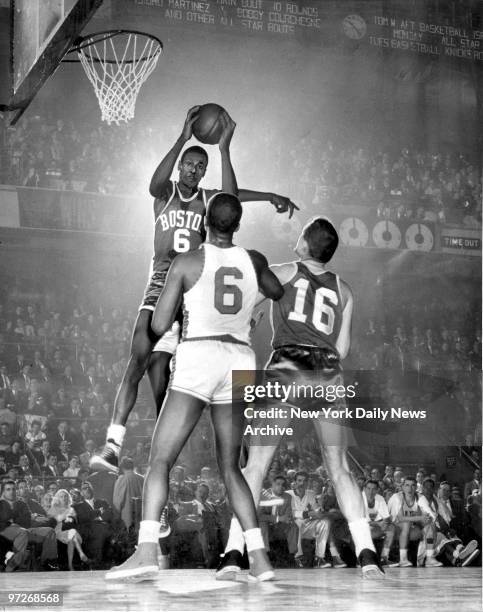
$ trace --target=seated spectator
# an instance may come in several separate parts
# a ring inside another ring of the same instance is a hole
[[[75,481],[79,474],[80,469],[79,458],[74,454],[69,461],[69,466],[63,473],[64,478],[68,478]]]
[[[480,469],[475,469],[473,473],[473,477],[471,481],[465,483],[464,488],[464,500],[466,501],[470,495],[474,495],[481,491],[481,473]]]
[[[174,523],[174,529],[175,533],[188,533],[192,532],[196,534],[203,558],[203,566],[209,568],[215,566],[221,545],[219,538],[218,521],[216,510],[214,505],[208,501],[209,493],[209,487],[204,483],[200,483],[195,490],[195,497],[191,501],[179,502],[179,516]]]
[[[391,523],[391,519],[385,499],[378,492],[379,489],[378,482],[374,480],[370,480],[365,483],[364,489],[362,493],[365,509],[371,532],[371,536],[373,540],[384,539],[383,549],[381,555],[381,565],[388,565],[389,554],[395,535],[395,526]]]
[[[18,466],[20,461],[20,457],[24,454],[21,442],[19,440],[15,440],[12,444],[9,451],[6,452],[6,462],[9,467]]]
[[[26,550],[29,543],[39,543],[42,548],[40,560],[42,570],[57,569],[57,547],[54,530],[50,527],[31,527],[32,518],[28,506],[17,498],[15,482],[8,480],[1,483],[0,512],[0,534],[12,543],[14,548],[14,554],[9,560],[6,567],[6,571],[13,571],[21,566],[26,560]]]
[[[56,453],[59,466],[59,470],[64,470],[68,467],[70,460],[72,456],[70,449],[71,443],[67,440],[63,440],[60,444],[57,453]]]
[[[391,565],[391,567],[413,567],[407,556],[409,541],[422,541],[426,549],[426,567],[438,567],[443,564],[434,558],[434,551],[436,532],[436,527],[430,516],[423,511],[419,505],[416,493],[416,479],[411,477],[405,477],[402,487],[402,492],[396,493],[389,499],[388,508],[393,522],[396,526],[399,539],[399,552],[400,558],[399,562]]]
[[[465,541],[471,537],[469,530],[469,518],[465,509],[464,503],[462,499],[453,499],[451,494],[452,490],[451,485],[446,481],[442,481],[439,486],[438,493],[438,503],[443,507],[443,511],[449,516],[449,526],[455,530]]]
[[[31,514],[31,527],[55,527],[56,521],[48,517],[46,512],[37,498],[30,490],[26,480],[19,479],[17,482],[17,499],[24,502],[27,506]],[[41,490],[43,496],[43,488],[41,485],[37,485]]]
[[[17,414],[13,411],[14,405],[7,402],[5,398],[0,395],[0,423],[7,423],[10,427],[10,433],[15,436],[18,430],[18,422],[19,420]],[[0,391],[1,394],[1,388]]]
[[[53,434],[49,439],[51,446],[54,451],[58,450],[62,441],[68,441],[72,447],[74,441],[73,437],[69,430],[68,422],[65,420],[61,420],[58,424],[56,430]]]
[[[42,470],[42,474],[45,479],[50,481],[57,480],[61,475],[57,463],[57,456],[54,454],[50,454],[47,460],[47,464]]]
[[[314,492],[306,488],[307,484],[308,476],[307,472],[297,472],[295,476],[295,485],[294,490],[287,490],[292,499],[292,511],[296,524],[299,529],[298,533],[297,548],[294,559],[297,567],[305,567],[304,562],[302,546],[302,539],[315,539],[315,557],[314,566],[321,569],[331,567],[331,563],[327,561],[325,557],[327,544],[330,536],[331,522],[331,518],[317,503]],[[334,548],[331,553],[338,561],[340,557],[338,550]],[[345,567],[344,563],[341,567]]]
[[[436,554],[442,556],[448,560],[451,565],[466,566],[479,553],[477,540],[473,540],[464,546],[454,529],[450,527],[451,519],[451,515],[444,504],[439,502],[434,493],[435,487],[435,481],[431,478],[426,478],[423,482],[423,492],[419,499],[419,504],[423,511],[430,516],[435,524],[437,530],[436,537]]]
[[[57,540],[67,546],[68,568],[70,572],[74,570],[73,563],[74,553],[76,549],[80,559],[83,563],[88,563],[89,559],[82,549],[82,539],[79,533],[74,527],[76,516],[75,512],[72,506],[72,499],[68,491],[60,488],[53,497],[50,509],[48,514],[56,520],[55,532]]]
[[[90,439],[85,442],[85,451],[79,455],[79,459],[81,466],[88,469],[90,460],[93,455],[94,455],[96,447],[94,440]]]
[[[38,420],[31,420],[29,428],[25,436],[26,442],[32,442],[36,447],[40,447],[42,442],[46,439],[46,435],[41,429],[41,422]]]
[[[272,486],[268,492],[272,495],[283,500],[283,505],[275,505],[268,507],[259,508],[259,520],[265,547],[269,551],[271,541],[283,540],[287,542],[288,551],[290,555],[295,555],[297,551],[298,532],[298,528],[294,521],[292,509],[292,498],[286,490],[287,484],[285,477],[279,474],[273,480]]]
[[[105,500],[95,498],[92,486],[86,481],[81,488],[81,493],[83,500],[73,505],[77,518],[77,522],[78,530],[81,536],[85,551],[92,562],[93,569],[101,569],[105,567],[104,549],[111,535],[111,528],[110,524],[113,517],[112,509]]]
[[[10,425],[6,422],[2,422],[0,426],[0,451],[7,452],[11,450],[11,446],[15,440],[15,436],[12,434]]]

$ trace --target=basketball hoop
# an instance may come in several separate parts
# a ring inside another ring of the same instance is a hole
[[[154,70],[156,66],[163,47],[162,42],[155,36],[141,32],[130,30],[112,30],[91,34],[77,39],[70,52],[76,52],[88,78],[93,86],[98,100],[102,115],[102,120],[110,124],[130,121],[134,116],[136,100],[141,87]]]

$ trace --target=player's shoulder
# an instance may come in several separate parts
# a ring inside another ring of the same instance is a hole
[[[169,179],[166,183],[161,186],[154,196],[154,204],[155,208],[160,203],[165,203],[167,199],[168,199],[173,195],[175,188],[174,182]]]
[[[337,276],[341,294],[343,299],[343,301],[344,307],[349,301],[353,301],[353,294],[351,289],[348,283],[339,277]]]
[[[178,273],[186,271],[191,269],[194,264],[203,260],[204,256],[204,253],[202,249],[198,249],[196,250],[190,251],[183,253],[179,253],[173,260],[170,267],[170,271],[173,275],[173,273]]]
[[[254,249],[246,249],[246,251],[253,263],[258,266],[268,266],[268,261],[266,257],[260,252]]]
[[[283,285],[291,281],[298,272],[298,265],[296,261],[277,264],[271,264],[270,269],[277,277],[281,284]]]

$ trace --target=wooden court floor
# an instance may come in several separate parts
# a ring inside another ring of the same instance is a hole
[[[28,610],[104,612],[201,611],[278,611],[377,612],[464,612],[482,611],[482,591],[481,568],[468,568],[400,569],[387,569],[387,578],[383,581],[363,581],[357,569],[332,570],[293,569],[277,571],[277,581],[268,583],[254,584],[246,582],[246,575],[242,574],[237,582],[215,582],[213,570],[160,570],[158,581],[138,583],[105,583],[104,572],[79,572],[17,573],[0,575],[0,611]],[[63,606],[31,604],[27,606],[13,606],[8,604],[7,593],[34,591],[47,593],[60,592],[63,596]]]

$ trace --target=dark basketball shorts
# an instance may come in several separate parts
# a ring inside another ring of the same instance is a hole
[[[269,426],[288,427],[290,423],[299,419],[307,423],[312,419],[324,424],[325,445],[346,446],[347,435],[345,418],[332,415],[332,411],[344,412],[346,405],[345,395],[339,396],[335,393],[335,389],[341,389],[344,385],[343,375],[338,354],[334,351],[326,348],[294,345],[286,345],[274,350],[263,372],[263,382],[257,379],[257,384],[263,384],[267,394],[256,401],[255,408],[261,411],[279,409],[272,417],[261,414],[255,415],[251,423],[252,429],[248,441],[249,446],[277,446],[282,434],[278,431],[262,433],[253,433],[256,428]],[[327,408],[330,414],[323,412]]]
[[[140,304],[139,310],[145,309],[154,311],[156,304],[165,284],[167,275],[167,271],[154,271],[151,276],[146,287],[141,305]]]
[[[287,401],[288,404],[304,408],[312,408],[321,404],[340,409],[345,407],[345,398],[336,398],[329,401],[322,398],[322,388],[328,389],[345,384],[338,354],[333,350],[326,348],[289,345],[275,349],[272,354],[265,370],[265,382],[278,383],[286,387],[291,386],[293,390]]]
[[[154,312],[158,299],[165,285],[167,275],[167,271],[154,271],[151,276],[146,287],[141,305],[138,310],[149,310]],[[173,325],[158,341],[154,347],[152,352],[166,352],[171,354],[175,353],[179,341],[180,331],[180,322],[176,320]]]

